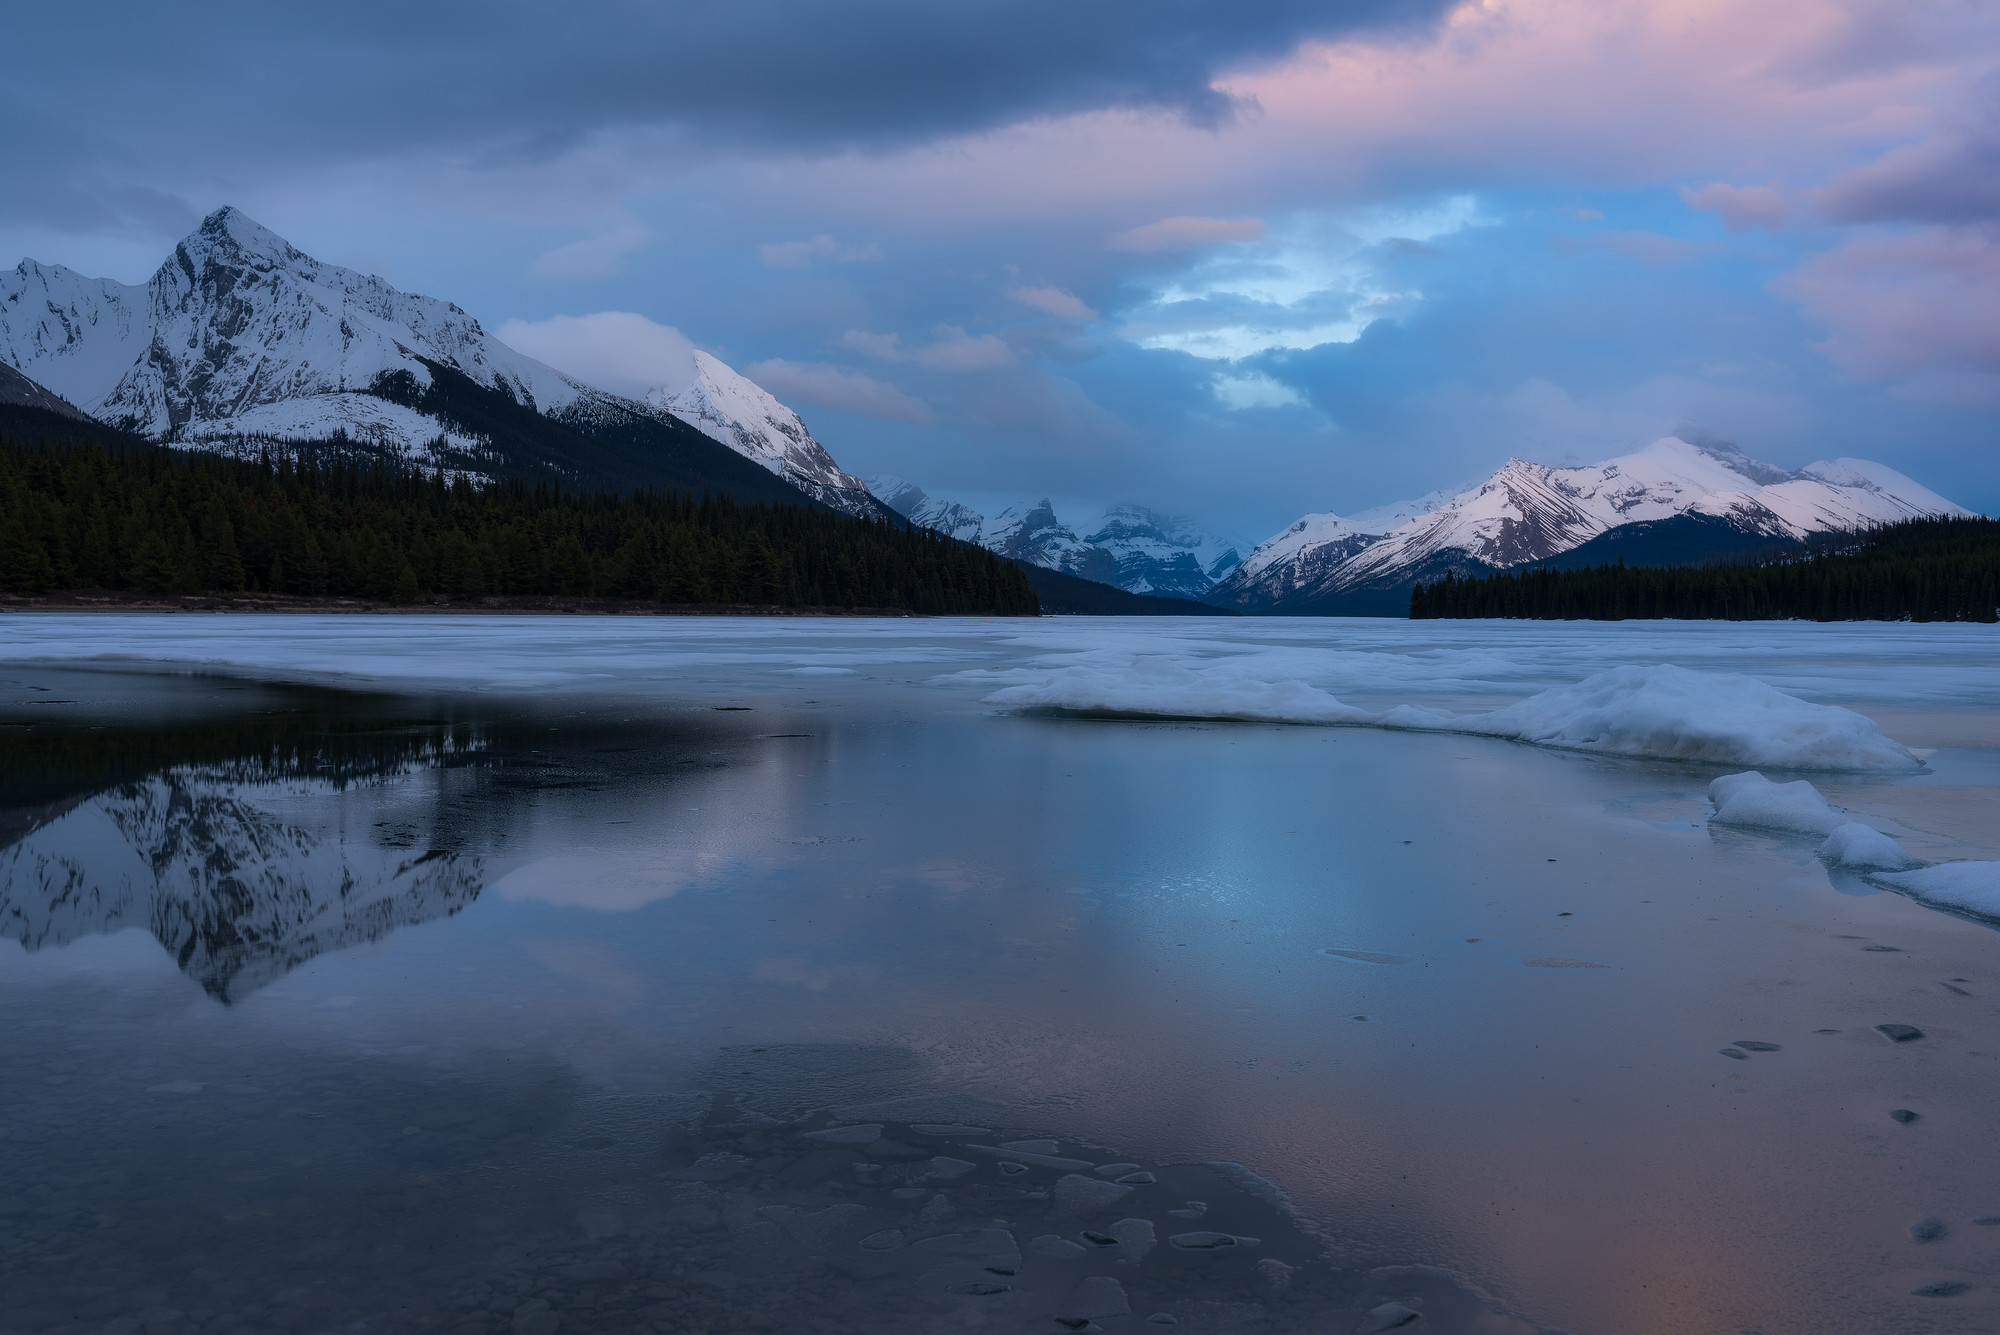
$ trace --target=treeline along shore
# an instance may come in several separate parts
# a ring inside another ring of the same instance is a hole
[[[448,599],[458,605],[542,596],[774,608],[865,608],[929,614],[1036,615],[1040,606],[1021,569],[985,550],[920,529],[811,508],[640,490],[630,493],[564,491],[549,482],[475,482],[373,461],[280,450],[253,459],[126,444],[43,443],[0,437],[0,590],[15,594],[100,591],[139,595],[260,595],[296,599],[344,596],[407,606]]]
[[[2000,618],[2000,521],[1983,518],[1923,518],[1877,528],[1834,547],[1741,563],[1683,567],[1626,566],[1623,562],[1576,569],[1540,568],[1461,579],[1452,574],[1411,590],[1410,618],[1638,619],[1995,621]]]

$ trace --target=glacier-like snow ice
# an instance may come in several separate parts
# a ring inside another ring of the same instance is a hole
[[[1108,716],[1253,721],[1318,724],[1375,722],[1378,716],[1345,704],[1329,693],[1296,680],[1269,682],[1244,677],[1221,668],[1198,670],[1184,667],[1164,656],[1139,655],[1127,669],[1072,667],[1049,672],[1040,681],[1008,687],[987,697],[987,702],[1021,709],[1047,709]]]
[[[1777,784],[1754,771],[1723,776],[1710,783],[1707,796],[1716,809],[1712,822],[1716,823],[1824,836],[1831,836],[1849,821],[1831,807],[1812,784],[1804,780]]]
[[[1941,864],[1911,871],[1877,874],[1870,879],[1931,905],[2000,921],[2000,861],[1967,861]]]
[[[1472,733],[1573,750],[1698,762],[1825,770],[1907,770],[1921,767],[1910,751],[1884,736],[1872,721],[1843,707],[1810,704],[1741,674],[1706,674],[1662,664],[1611,668],[1572,685],[1554,687],[1500,710],[1456,716],[1407,704],[1374,714],[1300,680],[1264,681],[1227,666],[1191,669],[1164,656],[1134,655],[1129,667],[1078,666],[1058,669],[986,696],[989,704],[1117,716],[1368,725],[1406,730]],[[1828,834],[1840,822],[1836,816],[1810,832]]]
[[[1923,862],[1912,855],[1890,836],[1857,822],[1848,822],[1837,827],[1817,851],[1817,855],[1832,866],[1851,870],[1899,872],[1923,867]]]
[[[1454,720],[1447,727],[1575,750],[1718,764],[1743,764],[1763,768],[1851,771],[1916,770],[1922,765],[1908,749],[1884,736],[1873,721],[1839,706],[1810,704],[1745,675],[1699,673],[1665,663],[1614,667],[1571,685],[1555,687],[1493,713]]]

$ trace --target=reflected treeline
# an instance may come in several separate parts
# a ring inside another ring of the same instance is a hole
[[[469,757],[484,747],[487,730],[471,723],[441,724],[324,705],[304,704],[242,716],[152,727],[0,726],[0,829],[0,841],[19,836],[23,819],[33,823],[33,813],[169,767],[206,766],[234,772],[243,782],[308,777],[344,784],[443,762],[445,756]]]

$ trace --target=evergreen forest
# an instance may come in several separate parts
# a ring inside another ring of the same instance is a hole
[[[64,442],[31,444],[0,436],[0,590],[25,595],[61,590],[176,594],[334,596],[402,603],[523,595],[619,598],[667,603],[899,609],[923,614],[1037,614],[1038,601],[1019,567],[985,550],[921,529],[784,503],[747,503],[642,489],[629,493],[564,491],[547,480],[474,482],[363,459],[280,451],[252,459],[137,445]]]
[[[1805,554],[1793,553],[1752,562],[1675,567],[1627,566],[1622,562],[1575,569],[1538,568],[1463,579],[1451,574],[1411,590],[1410,618],[1638,619],[1995,621],[2000,618],[2000,521],[1984,518],[1923,518],[1887,525]]]

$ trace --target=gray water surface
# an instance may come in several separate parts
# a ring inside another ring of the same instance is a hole
[[[1097,1328],[1340,1332],[1392,1326],[1459,1331],[1958,1331],[1999,1325],[2000,1180],[1995,932],[1828,874],[1803,841],[1707,828],[1707,768],[1579,756],[1484,739],[1323,728],[1005,717],[962,695],[833,683],[675,700],[342,690],[205,676],[14,663],[5,669],[0,871],[0,1331],[999,1331]],[[1969,857],[1992,752],[1945,746],[1918,780],[1829,783],[1829,797]]]

